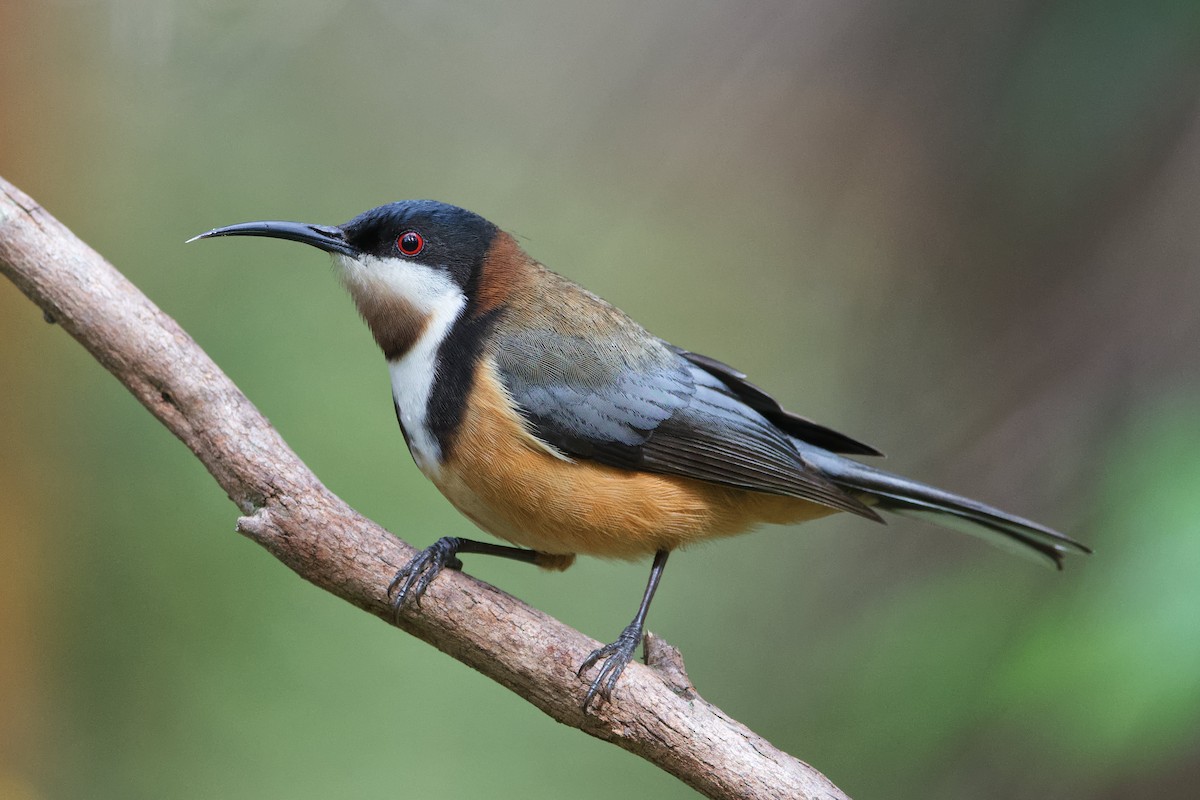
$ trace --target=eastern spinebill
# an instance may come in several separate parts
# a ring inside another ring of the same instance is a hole
[[[401,568],[387,590],[398,615],[407,601],[417,602],[443,568],[461,569],[461,553],[497,555],[562,571],[580,554],[627,559],[654,556],[649,581],[634,619],[614,642],[592,652],[578,669],[580,675],[602,663],[582,700],[585,712],[597,696],[607,700],[643,636],[646,615],[670,552],[697,541],[742,533],[761,523],[791,524],[845,511],[878,522],[882,511],[913,517],[972,534],[1059,566],[1066,552],[1089,552],[1088,548],[1055,530],[978,502],[874,468],[845,456],[880,456],[876,449],[789,411],[726,363],[672,345],[645,330],[622,311],[530,258],[510,235],[471,211],[434,201],[416,200],[383,204],[337,227],[265,220],[218,228],[196,237],[257,236],[298,241],[327,252],[388,363],[396,416],[415,463],[454,506],[480,528],[514,546],[444,536]]]

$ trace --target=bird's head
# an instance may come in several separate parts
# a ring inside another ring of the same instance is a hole
[[[192,239],[232,236],[258,236],[301,242],[330,253],[341,278],[389,360],[402,356],[431,324],[446,325],[475,303],[481,290],[480,279],[490,258],[511,260],[515,244],[493,224],[477,214],[455,206],[428,200],[408,200],[383,205],[365,212],[343,224],[331,226],[282,221],[249,222],[213,229]],[[503,253],[496,254],[498,239],[503,239]]]

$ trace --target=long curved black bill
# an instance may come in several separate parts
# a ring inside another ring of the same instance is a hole
[[[353,256],[358,255],[357,250],[346,241],[343,233],[339,227],[283,221],[257,221],[237,224],[220,228],[216,228],[189,239],[188,243],[201,239],[229,236],[255,236],[281,239],[305,243],[327,252]]]

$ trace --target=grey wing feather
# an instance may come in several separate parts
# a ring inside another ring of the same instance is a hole
[[[729,390],[779,428],[789,435],[832,452],[855,455],[882,456],[882,452],[873,447],[783,408],[780,403],[762,389],[748,381],[745,374],[725,363],[713,358],[674,347],[678,354],[720,380]]]
[[[681,369],[630,370],[624,362],[605,358],[585,338],[527,332],[499,338],[495,358],[503,382],[537,437],[570,455],[592,459],[623,468],[640,468],[640,450],[655,429],[688,404],[692,389]]]
[[[495,359],[502,379],[535,436],[570,456],[590,459],[620,468],[678,475],[744,489],[797,497],[878,520],[876,514],[805,461],[783,433],[734,394],[725,383],[656,339],[636,351],[600,351],[586,338],[525,332],[499,338]]]
[[[662,424],[642,448],[643,468],[673,473],[682,463],[687,469],[686,475],[741,488],[799,497],[878,520],[877,515],[838,487],[821,472],[803,459],[792,444],[773,426],[706,372],[688,364],[688,369],[695,391],[688,406]]]

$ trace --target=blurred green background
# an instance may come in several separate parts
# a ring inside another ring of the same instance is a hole
[[[0,170],[111,260],[207,349],[336,493],[415,544],[471,530],[413,467],[394,422],[384,363],[320,254],[279,241],[182,242],[213,226],[266,217],[335,223],[394,198],[431,197],[467,206],[517,234],[536,257],[620,305],[665,339],[736,364],[790,407],[885,449],[890,467],[1058,526],[1097,548],[1056,575],[969,539],[901,520],[885,528],[842,518],[705,545],[672,559],[649,625],[682,650],[700,693],[781,747],[814,764],[855,798],[1193,798],[1200,783],[1200,521],[1200,3],[813,0],[806,2],[235,3],[158,0],[10,0],[0,6]],[[0,798],[414,797],[691,797],[693,792],[642,761],[550,720],[465,667],[305,584],[232,529],[237,512],[190,454],[9,283],[0,289]],[[648,567],[585,559],[563,575],[477,558],[467,568],[597,638],[610,641],[633,613]]]

